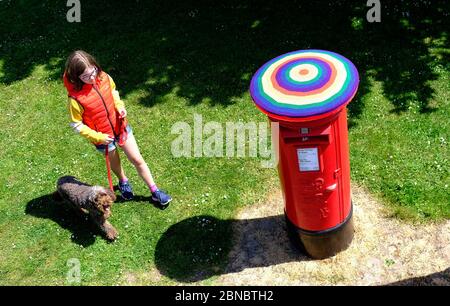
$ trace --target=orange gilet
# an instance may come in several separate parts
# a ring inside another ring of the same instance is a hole
[[[114,99],[112,93],[108,76],[104,71],[98,76],[97,76],[94,84],[84,84],[80,91],[76,91],[73,84],[68,80],[65,74],[63,75],[64,84],[68,92],[68,96],[76,100],[83,108],[82,120],[85,125],[94,130],[108,135],[112,138],[116,139],[120,137],[119,145],[123,145],[123,143],[126,139],[126,133],[125,129],[126,125],[125,119],[123,120],[119,118],[119,115],[115,109]]]

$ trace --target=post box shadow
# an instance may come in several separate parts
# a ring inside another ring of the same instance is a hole
[[[446,270],[439,272],[420,277],[406,279],[388,284],[385,286],[437,286],[435,285],[442,286],[450,286],[450,268],[447,268]]]
[[[63,202],[55,200],[52,194],[48,194],[34,199],[28,202],[25,209],[25,213],[32,216],[45,219],[49,219],[58,224],[61,228],[69,230],[72,234],[70,239],[75,243],[84,247],[88,247],[94,243],[97,235],[100,236],[102,235],[93,223],[79,215]]]
[[[284,215],[244,220],[221,220],[211,216],[204,215],[186,219],[170,227],[162,236],[157,244],[155,252],[155,262],[158,269],[163,275],[181,282],[196,282],[217,275],[235,273],[250,268],[265,267],[295,261],[305,261],[311,259],[302,254],[300,250],[289,238]],[[223,239],[230,239],[229,248],[221,249],[217,245],[223,245]],[[224,261],[225,257],[226,267],[221,267],[220,263]],[[233,239],[227,238],[233,236]]]

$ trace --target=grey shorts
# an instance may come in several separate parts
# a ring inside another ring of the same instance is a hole
[[[118,145],[118,144],[115,142],[119,140],[117,138],[110,143],[108,145],[108,152],[115,150]],[[97,150],[102,153],[105,154],[106,145],[102,144],[98,145],[95,145]],[[134,134],[133,133],[131,126],[129,124],[126,126],[126,130],[128,134],[128,137]]]

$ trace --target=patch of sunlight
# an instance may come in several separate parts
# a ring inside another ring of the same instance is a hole
[[[201,102],[201,103],[205,104],[209,104],[208,105],[212,103],[212,99],[210,97],[206,97],[202,99]]]
[[[154,72],[154,70],[150,68],[147,72],[147,79],[144,83],[145,85],[150,86],[157,84],[159,82],[158,79],[153,76]]]
[[[351,20],[351,25],[354,30],[362,30],[363,28],[363,18],[359,17],[353,17]]]
[[[2,59],[0,59],[0,79],[4,77],[4,75],[5,75],[3,70],[4,64],[4,60]]]
[[[54,66],[59,65],[63,60],[63,58],[59,57],[51,57],[48,62],[49,65]]]
[[[174,95],[178,95],[178,94],[181,90],[180,86],[177,85],[173,87],[170,93]]]
[[[179,101],[183,100],[181,93],[180,95],[181,90],[180,86],[176,85],[172,88],[172,89],[165,94],[158,97],[156,98],[159,99],[162,101]]]
[[[166,75],[165,75],[161,77],[159,81],[160,84],[165,84],[169,82],[169,77]]]
[[[0,81],[4,79],[5,75],[4,70],[4,60],[2,59],[0,59]],[[1,82],[0,83],[0,88],[3,88],[7,86]]]
[[[132,102],[138,101],[140,99],[144,99],[149,97],[150,95],[150,94],[147,90],[143,89],[137,89],[132,91],[125,96],[120,97],[123,99],[124,99],[128,100],[126,101],[127,103]]]
[[[46,65],[42,64],[35,66],[30,75],[27,79],[36,80],[38,80],[48,76],[48,71]]]
[[[255,20],[251,26],[252,29],[257,28],[260,24],[261,23],[260,20]]]
[[[404,78],[410,78],[411,76],[411,72],[409,71],[404,71],[400,73],[401,77]]]
[[[424,43],[425,43],[430,46],[436,48],[446,48],[447,38],[447,37],[443,35],[443,36],[435,38],[431,37],[428,37],[424,39]]]
[[[406,29],[409,30],[413,30],[416,28],[410,23],[409,19],[405,18],[401,18],[400,20],[400,24]]]
[[[51,57],[48,62],[47,65],[47,70],[49,71],[53,71],[57,69],[59,69],[60,66],[63,61],[63,58],[59,57]]]
[[[154,85],[158,83],[158,80],[154,78],[150,78],[146,80],[144,84],[150,86]]]
[[[241,77],[240,79],[244,81],[250,81],[250,79],[252,75],[252,73],[244,73]]]
[[[7,87],[15,88],[15,86],[20,86],[18,87],[27,86],[26,84],[35,84],[44,80],[46,82],[49,76],[49,73],[44,64],[39,64],[41,65],[36,65],[31,72],[26,78],[18,80],[16,80],[10,83]],[[4,62],[0,61],[0,79],[4,76],[3,73],[2,67],[3,63]],[[31,83],[26,83],[29,82]]]
[[[427,37],[423,39],[423,43],[428,46],[429,46],[431,45],[433,40],[432,37]]]

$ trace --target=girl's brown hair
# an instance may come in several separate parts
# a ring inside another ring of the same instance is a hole
[[[74,89],[78,91],[82,89],[82,88],[85,83],[78,77],[84,72],[87,67],[94,66],[98,69],[97,77],[101,75],[102,69],[98,64],[93,56],[84,51],[80,50],[76,50],[70,54],[66,62],[65,69],[65,74],[68,80],[74,85]]]

